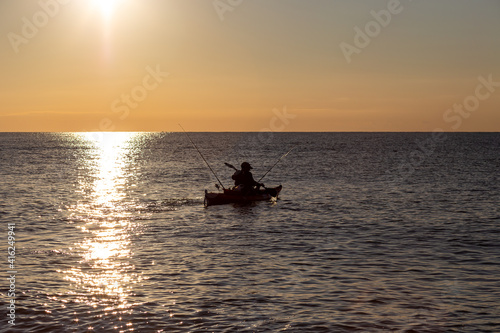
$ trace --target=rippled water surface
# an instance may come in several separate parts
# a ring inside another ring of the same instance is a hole
[[[0,217],[4,234],[0,249],[4,254],[0,332],[385,332],[500,332],[500,134],[460,133],[435,137],[426,133],[258,133],[194,133],[190,135],[227,187],[233,171],[223,165],[224,161],[237,165],[247,159],[254,167],[254,175],[258,180],[280,156],[294,146],[292,152],[263,180],[268,185],[284,185],[278,202],[203,207],[203,189],[215,190],[216,181],[183,133],[0,133]],[[15,223],[16,259],[16,326],[7,323],[7,223]]]

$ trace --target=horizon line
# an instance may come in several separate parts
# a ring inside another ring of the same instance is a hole
[[[439,131],[436,130],[432,131],[185,131],[191,133],[278,133],[276,134],[285,133],[432,133],[436,132],[443,133],[500,133],[500,131]],[[1,134],[14,133],[183,133],[183,131],[0,131]]]

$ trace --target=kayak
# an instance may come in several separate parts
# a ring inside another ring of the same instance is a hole
[[[272,199],[277,198],[282,188],[282,185],[274,188],[266,188],[265,190],[261,190],[256,193],[248,195],[243,195],[239,192],[231,189],[224,189],[224,193],[210,193],[205,189],[205,198],[204,202],[205,206],[218,205],[234,203],[249,203],[257,201],[267,201]]]
[[[272,199],[277,198],[282,188],[282,185],[274,188],[268,188],[264,190],[261,190],[256,193],[248,195],[242,195],[241,192],[229,189],[224,189],[224,193],[210,193],[205,189],[205,198],[204,202],[205,206],[218,205],[234,203],[249,203],[257,201],[267,201]]]

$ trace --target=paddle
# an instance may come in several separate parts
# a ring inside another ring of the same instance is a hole
[[[231,168],[237,171],[238,171],[238,169],[232,165],[228,163],[224,163],[226,166]]]

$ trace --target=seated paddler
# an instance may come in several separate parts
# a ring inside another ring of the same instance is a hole
[[[241,170],[236,171],[232,176],[232,178],[235,182],[235,190],[240,191],[244,194],[251,194],[256,192],[261,188],[259,187],[264,187],[264,184],[258,182],[254,180],[253,176],[250,170],[252,169],[251,165],[247,162],[243,162],[241,165]]]

